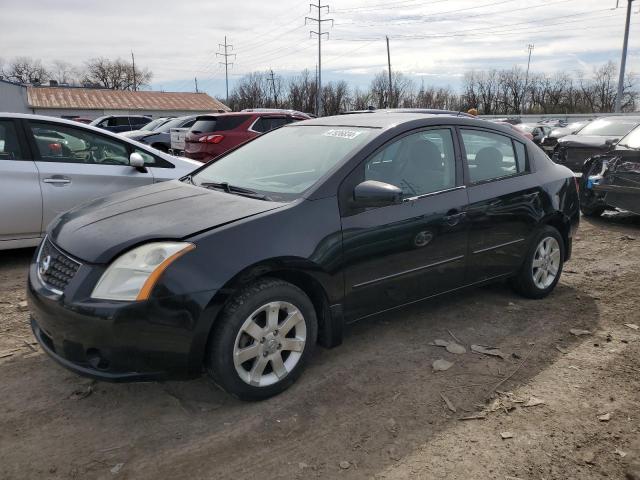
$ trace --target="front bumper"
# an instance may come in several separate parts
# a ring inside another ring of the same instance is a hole
[[[46,353],[63,366],[81,375],[105,381],[118,382],[192,378],[201,374],[208,335],[215,313],[208,307],[215,292],[201,292],[191,295],[178,295],[152,299],[142,302],[113,302],[85,298],[75,299],[56,294],[41,282],[32,263],[29,275],[27,297],[31,314],[31,325],[35,337]],[[91,268],[85,265],[81,269]]]

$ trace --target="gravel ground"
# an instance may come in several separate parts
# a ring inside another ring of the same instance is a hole
[[[640,220],[626,214],[611,214],[597,220],[583,220],[574,249],[574,255],[553,295],[542,301],[523,300],[502,284],[461,292],[349,326],[344,344],[333,350],[319,349],[303,377],[283,395],[260,403],[243,403],[224,395],[203,378],[188,382],[121,384],[94,383],[63,370],[39,350],[32,337],[23,305],[26,269],[34,250],[0,252],[0,479],[52,478],[191,479],[297,478],[544,479],[640,478],[640,470],[640,332],[624,324],[640,324]],[[429,344],[437,339],[453,341],[454,337],[467,349],[462,355]],[[471,344],[498,347],[504,358],[470,352]],[[431,363],[440,358],[454,363],[448,370],[434,372]],[[574,336],[570,329],[588,330],[588,335]]]

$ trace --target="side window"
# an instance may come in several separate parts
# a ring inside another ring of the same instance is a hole
[[[21,151],[15,126],[14,121],[0,120],[0,161],[5,160],[16,160],[24,158]]]
[[[109,117],[109,118],[102,122],[101,125],[104,127],[114,127],[119,125],[117,117]]]
[[[129,117],[123,116],[125,117],[115,117],[115,122],[114,126],[130,126]]]
[[[110,138],[88,131],[64,125],[35,122],[30,122],[31,131],[40,154],[41,161],[112,165],[128,165],[129,157],[126,145]]]
[[[455,187],[455,156],[451,129],[432,129],[408,135],[386,146],[366,162],[364,176],[365,180],[376,180],[394,185],[402,189],[405,196],[411,197],[444,190]]]
[[[276,117],[272,118],[264,118],[267,122],[267,130],[265,131],[269,131],[287,124],[287,122],[286,118],[282,117]]]
[[[263,133],[267,131],[269,129],[268,128],[266,124],[266,118],[262,117],[259,117],[255,122],[251,128],[254,131]]]
[[[155,156],[145,151],[140,149],[134,148],[133,152],[138,153],[143,157],[145,165],[150,167],[165,168],[175,168],[173,164],[161,158]]]
[[[484,131],[462,129],[462,138],[465,149],[468,168],[471,182],[479,182],[514,175],[525,171],[525,162],[524,145],[503,135]],[[514,144],[520,145],[521,154],[516,156]]]
[[[151,120],[150,118],[146,117],[129,117],[130,124],[136,126],[143,126],[150,122]]]
[[[193,119],[191,120],[190,120],[184,124],[179,128],[188,128],[192,127],[195,124],[196,120],[197,119]]]

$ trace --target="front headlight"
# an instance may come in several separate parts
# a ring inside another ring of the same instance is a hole
[[[130,301],[147,299],[159,277],[172,262],[195,247],[193,244],[184,242],[153,242],[138,247],[118,257],[107,269],[100,279],[92,292],[91,297],[97,299]]]

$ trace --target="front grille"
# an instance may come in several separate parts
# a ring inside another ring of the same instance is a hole
[[[55,247],[47,237],[43,243],[37,259],[38,274],[43,283],[55,292],[62,293],[77,272],[81,264],[68,256]]]

